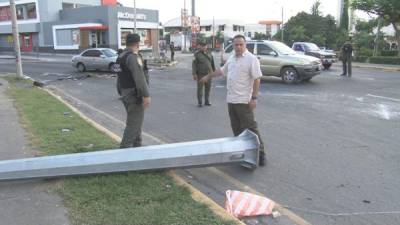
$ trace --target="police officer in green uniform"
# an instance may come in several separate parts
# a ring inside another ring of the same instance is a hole
[[[349,38],[344,44],[341,49],[342,54],[343,70],[341,76],[346,76],[351,77],[352,75],[352,64],[351,66],[352,60],[352,52],[353,50],[351,40],[352,42],[352,38],[350,36]]]
[[[122,101],[127,113],[126,125],[121,143],[119,148],[139,147],[142,143],[141,135],[145,109],[149,106],[151,101],[148,88],[148,76],[144,69],[145,64],[139,52],[140,35],[136,34],[128,34],[126,38],[126,48],[123,52],[119,54],[117,61],[120,67],[118,73],[117,86],[119,89]]]
[[[202,108],[202,104],[203,88],[204,90],[204,94],[205,100],[204,102],[206,106],[211,106],[209,99],[210,92],[211,86],[211,79],[204,83],[200,82],[201,78],[210,73],[215,71],[215,67],[214,60],[212,54],[208,51],[206,43],[201,41],[197,44],[199,44],[199,49],[194,55],[194,59],[192,63],[192,71],[193,79],[197,81],[197,90],[198,106]]]

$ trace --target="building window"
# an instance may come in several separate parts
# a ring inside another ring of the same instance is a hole
[[[16,5],[16,11],[17,19],[20,20],[24,19],[24,5]]]
[[[5,21],[10,21],[11,19],[11,14],[10,7],[8,6],[4,6],[6,7],[0,7],[0,22]]]
[[[219,29],[218,27],[219,31],[224,31],[225,27],[225,25],[219,25]]]
[[[272,26],[270,25],[266,25],[266,32],[271,32],[272,28]]]
[[[101,34],[102,38],[100,39],[102,40],[101,44],[105,45],[106,44],[106,40],[107,36],[106,32],[102,31]]]
[[[80,30],[78,29],[73,29],[72,32],[72,41],[73,45],[79,45],[80,43]]]
[[[30,36],[24,36],[24,42],[25,46],[28,46],[26,47],[31,46],[31,41]]]
[[[36,4],[34,3],[28,3],[27,5],[26,3],[27,19],[35,19],[37,18],[36,11]]]
[[[126,36],[131,33],[133,33],[133,30],[129,29],[123,29],[125,30],[121,30],[121,44],[122,46],[126,46]]]
[[[56,45],[61,46],[69,46],[73,45],[73,37],[72,30],[70,29],[59,29],[61,30],[56,30],[56,38],[57,42]]]
[[[73,3],[67,3],[63,2],[62,4],[62,8],[63,10],[66,9],[71,9],[75,8],[75,7]]]
[[[207,31],[211,31],[211,26],[206,26],[205,29]]]
[[[233,25],[233,31],[237,31],[238,30],[238,26],[237,25]]]
[[[17,4],[16,6],[16,10],[17,20],[23,20],[36,19],[37,17],[36,7],[36,3],[28,3],[24,4]],[[9,21],[11,21],[11,15],[10,6],[2,6],[4,7],[0,7],[0,22]]]
[[[148,39],[149,39],[150,32],[144,29],[137,29],[137,31],[136,33],[140,35],[140,45],[143,46],[145,45],[145,40]],[[132,29],[121,29],[121,46],[126,46],[126,36],[130,33],[134,33],[134,30]]]

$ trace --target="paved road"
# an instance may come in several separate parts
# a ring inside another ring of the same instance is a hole
[[[314,78],[312,82],[295,85],[286,85],[276,78],[267,78],[262,82],[256,116],[268,150],[268,165],[251,173],[235,166],[219,168],[224,172],[273,199],[314,224],[400,224],[400,155],[399,151],[400,123],[400,77],[398,73],[375,70],[354,69],[354,76],[350,79],[338,77],[340,67],[335,67]],[[151,71],[151,82],[152,104],[146,115],[144,131],[169,142],[179,142],[231,136],[225,96],[225,79],[213,79],[212,99],[213,107],[196,108],[195,85],[191,79],[190,58],[183,59],[176,67]],[[101,76],[84,79],[57,81],[51,83],[57,87],[120,121],[124,121],[125,114],[114,89],[115,78],[101,72]],[[42,80],[57,80],[57,77],[82,77],[69,64],[63,63],[27,62],[24,66],[25,73]],[[218,202],[223,204],[223,189],[233,187],[220,180],[207,178],[205,169],[194,169],[181,172],[202,190]],[[13,64],[1,63],[0,72],[14,72]],[[122,130],[122,124],[112,120],[110,128],[119,134]]]

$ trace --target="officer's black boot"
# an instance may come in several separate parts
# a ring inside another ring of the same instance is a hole
[[[210,104],[209,100],[206,100],[204,105],[207,106],[211,106],[211,102]]]

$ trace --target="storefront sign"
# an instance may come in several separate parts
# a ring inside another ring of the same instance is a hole
[[[118,16],[117,14],[118,19],[133,20],[134,20],[135,16],[133,13],[123,12],[118,12]],[[136,14],[136,20],[146,20],[146,15],[144,14]]]

